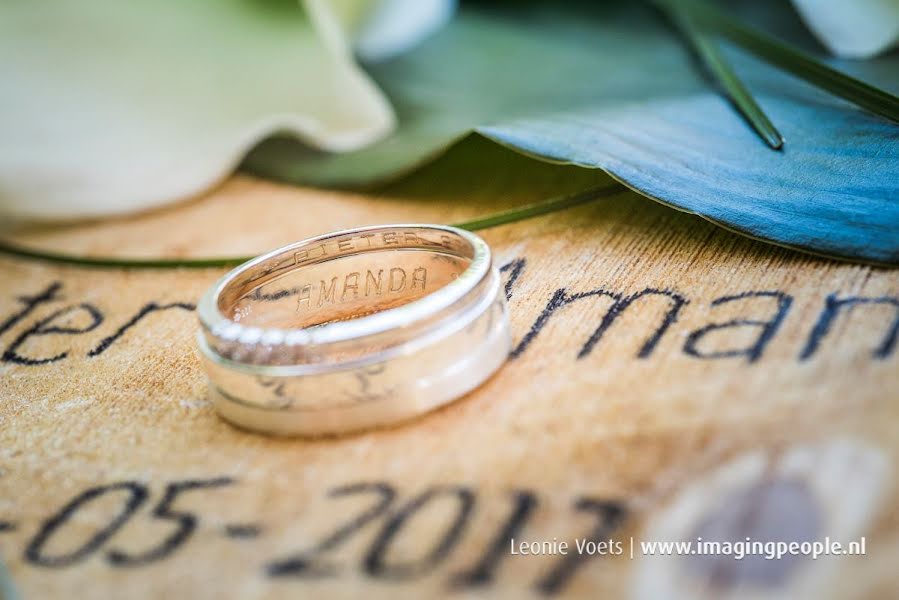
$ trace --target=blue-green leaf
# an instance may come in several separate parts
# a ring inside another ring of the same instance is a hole
[[[695,213],[745,235],[806,251],[850,259],[899,264],[899,127],[764,64],[722,42],[725,55],[787,141],[783,152],[772,152],[752,132],[731,105],[708,84],[674,30],[653,9],[631,3],[544,3],[463,6],[455,22],[411,53],[368,69],[395,105],[401,126],[393,136],[365,150],[339,155],[317,152],[285,139],[269,141],[253,153],[245,165],[256,172],[290,181],[328,185],[367,185],[407,172],[473,131],[540,159],[604,169],[644,194],[676,208]],[[755,13],[764,13],[766,31],[808,50],[816,44],[789,8],[777,2],[755,3]],[[899,58],[895,54],[863,63],[830,62],[837,68],[894,93],[899,87]]]

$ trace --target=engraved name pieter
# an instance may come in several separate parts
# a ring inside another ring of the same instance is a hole
[[[379,296],[387,294],[398,294],[407,290],[426,290],[427,278],[427,268],[419,266],[411,270],[400,267],[393,267],[389,269],[354,271],[341,276],[334,276],[329,280],[320,280],[317,286],[309,282],[298,287],[296,311],[300,311],[321,307],[327,304],[341,303],[364,297]]]
[[[413,231],[395,230],[376,233],[370,232],[355,234],[349,234],[344,237],[324,241],[316,245],[298,250],[294,253],[294,265],[298,266],[321,258],[356,253],[362,250],[381,249],[396,247],[419,247],[460,251],[465,247],[464,243],[447,234],[441,234],[435,239],[428,239]]]

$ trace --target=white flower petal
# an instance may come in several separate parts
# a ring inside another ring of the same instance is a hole
[[[224,177],[256,141],[278,130],[293,134],[315,147],[335,151],[354,150],[388,133],[394,118],[386,99],[334,39],[324,39],[298,4],[233,0],[205,0],[114,3],[97,0],[42,2],[11,0],[0,7],[0,214],[15,218],[65,218],[98,216],[147,208],[200,192]]]
[[[357,51],[364,59],[372,61],[382,60],[401,53],[415,45],[441,28],[451,19],[455,11],[456,4],[455,0],[381,0],[374,11],[369,15],[355,37],[355,46]]]
[[[457,0],[303,0],[315,20],[320,23],[319,29],[342,42],[346,38],[351,39],[357,53],[364,59],[370,61],[384,60],[410,49],[445,25],[454,16]]]
[[[793,0],[795,7],[810,29],[833,54],[847,58],[869,58],[894,46],[899,42],[899,0]]]

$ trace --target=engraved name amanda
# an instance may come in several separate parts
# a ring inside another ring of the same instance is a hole
[[[427,283],[427,268],[419,266],[412,270],[401,267],[386,269],[355,271],[348,273],[342,277],[334,276],[329,280],[320,279],[318,284],[307,283],[298,287],[296,311],[322,307],[327,304],[337,304],[362,298],[377,296],[396,294],[417,289],[425,290]]]

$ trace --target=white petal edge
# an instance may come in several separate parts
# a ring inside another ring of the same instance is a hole
[[[457,0],[302,0],[319,27],[335,45],[343,48],[347,47],[347,40],[351,40],[357,54],[365,61],[374,62],[388,59],[409,50],[448,23],[454,15],[457,5]]]
[[[862,59],[872,57],[891,48],[899,43],[899,0],[793,0],[793,4],[809,28],[832,53],[840,57]]]
[[[356,34],[354,44],[359,55],[365,60],[374,62],[387,59],[406,51],[437,31],[449,22],[454,14],[457,4],[455,0],[381,0]]]

